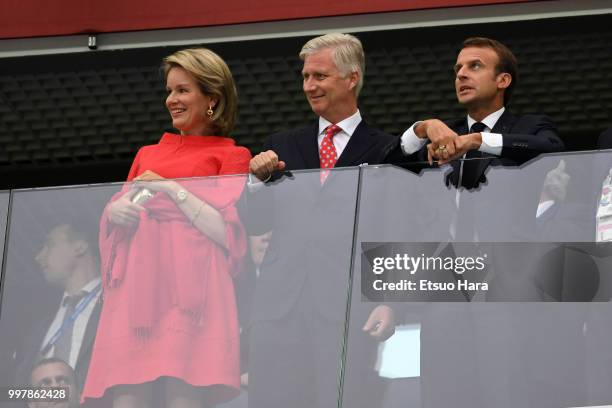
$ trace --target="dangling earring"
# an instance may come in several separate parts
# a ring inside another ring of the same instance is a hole
[[[212,117],[214,113],[213,108],[212,110],[212,106],[209,106],[208,111],[207,109],[206,113],[209,118],[213,118]]]

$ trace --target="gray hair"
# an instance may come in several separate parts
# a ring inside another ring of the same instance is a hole
[[[340,33],[330,33],[309,40],[302,48],[299,55],[300,59],[305,60],[306,56],[320,51],[329,48],[333,49],[332,58],[334,63],[343,76],[347,76],[353,72],[359,73],[359,79],[356,88],[356,95],[358,96],[363,85],[363,77],[365,73],[365,57],[362,45],[359,39],[352,35]]]

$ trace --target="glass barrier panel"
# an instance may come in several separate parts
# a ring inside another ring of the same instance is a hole
[[[281,179],[266,184],[248,183],[245,175],[79,187],[14,191],[0,327],[0,350],[7,361],[0,366],[0,386],[19,387],[42,384],[50,372],[68,371],[73,399],[104,407],[131,400],[165,408],[174,398],[183,398],[204,406],[241,407],[271,407],[300,406],[337,406],[344,335],[359,169],[286,173]]]
[[[0,259],[0,266],[3,265],[4,255],[4,248],[6,231],[8,219],[8,211],[10,199],[10,191],[0,191]],[[0,300],[1,302],[2,294],[1,290],[4,283],[4,270],[0,270]],[[9,360],[9,356],[0,353],[0,365],[4,362]],[[1,312],[1,303],[0,305],[0,314]]]
[[[328,174],[318,171],[304,171],[288,173],[281,179],[247,192],[249,212],[245,222],[249,227],[252,240],[263,239],[268,250],[257,268],[256,288],[251,313],[249,331],[249,407],[264,408],[305,407],[337,407],[346,316],[359,172],[358,167],[331,170]],[[251,241],[257,258],[261,259],[256,241]]]
[[[448,180],[444,169],[430,169],[418,174],[385,165],[362,168],[346,362],[343,378],[342,407],[395,406],[436,407],[572,407],[612,404],[612,352],[609,346],[612,255],[608,225],[612,226],[612,188],[609,176],[612,165],[612,152],[587,152],[543,156],[519,167],[502,167],[490,159],[472,163],[485,170],[477,188],[455,188]],[[357,310],[375,310],[373,325],[366,326]],[[378,345],[378,354],[367,353],[363,333]],[[386,327],[390,320],[396,333]]]
[[[8,211],[10,195],[10,191],[0,191],[0,253],[0,265],[2,265],[3,258],[4,254],[4,248],[5,238],[7,223]],[[0,281],[0,288],[2,283]],[[0,273],[0,277],[2,276]]]
[[[22,390],[26,387],[47,385],[47,379],[60,375],[70,379],[70,397],[74,402],[79,400],[78,388],[83,386],[96,332],[97,322],[101,308],[98,233],[102,210],[119,186],[100,186],[94,187],[18,190],[12,191],[12,197],[6,253],[0,323],[0,386],[3,390],[2,406],[23,406],[26,402],[22,393],[7,395],[8,390]],[[81,303],[72,306],[64,305],[65,295],[82,295]],[[37,367],[39,361],[53,357],[59,359]]]

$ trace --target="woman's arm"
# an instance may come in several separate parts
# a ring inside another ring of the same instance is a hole
[[[221,214],[213,207],[190,192],[182,185],[172,180],[167,180],[153,171],[147,170],[139,176],[133,179],[136,181],[151,181],[146,184],[146,188],[167,194],[177,205],[194,227],[214,241],[225,248],[227,248],[226,231],[226,224]]]

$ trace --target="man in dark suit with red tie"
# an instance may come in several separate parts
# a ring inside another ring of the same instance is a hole
[[[274,134],[266,141],[263,152],[251,159],[250,172],[266,184],[263,190],[273,185],[275,190],[274,207],[269,212],[275,220],[269,248],[262,264],[255,297],[251,338],[249,400],[251,408],[328,407],[337,405],[343,339],[355,208],[357,172],[331,171],[311,172],[312,174],[293,173],[294,177],[285,177],[288,171],[307,169],[325,169],[382,163],[386,155],[397,143],[397,138],[367,125],[362,119],[358,106],[358,95],[363,83],[364,55],[360,41],[351,35],[335,33],[315,38],[305,44],[300,54],[303,61],[303,90],[313,111],[319,118],[315,123],[303,128]],[[393,311],[386,305],[369,305],[368,310],[353,314],[351,320],[359,321],[360,336],[354,341],[383,341],[394,333]],[[372,358],[370,371],[374,372]]]

